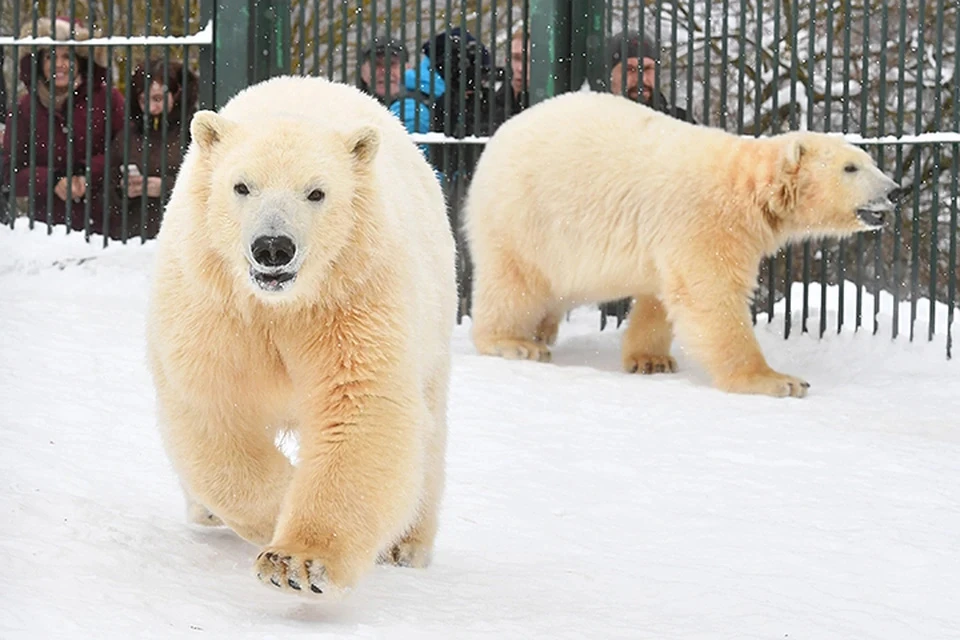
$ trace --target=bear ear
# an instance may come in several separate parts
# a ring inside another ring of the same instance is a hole
[[[783,170],[789,173],[793,173],[798,172],[802,158],[807,151],[802,141],[796,137],[791,137],[787,142],[782,154],[782,166]]]
[[[208,152],[225,138],[233,127],[234,123],[210,110],[200,110],[195,113],[190,124],[191,137],[203,151]]]
[[[379,131],[375,127],[367,125],[359,128],[350,134],[347,138],[347,146],[358,167],[364,167],[370,164],[376,156],[381,140]]]

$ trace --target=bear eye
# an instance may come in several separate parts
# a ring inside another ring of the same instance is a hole
[[[848,163],[844,168],[844,170],[848,173],[853,173],[858,171],[858,166],[852,163]]]
[[[244,196],[250,194],[249,189],[246,184],[241,182],[234,185],[234,190],[236,194]]]
[[[315,189],[308,194],[307,199],[312,202],[321,202],[325,197],[325,193],[319,189]]]

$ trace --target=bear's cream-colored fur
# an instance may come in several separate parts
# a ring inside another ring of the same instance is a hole
[[[245,539],[263,547],[254,565],[261,582],[290,592],[336,594],[352,587],[377,560],[421,568],[430,562],[444,480],[450,337],[456,318],[455,246],[441,190],[433,172],[400,123],[387,109],[352,87],[318,78],[280,77],[255,85],[238,94],[218,113],[202,110],[191,121],[192,140],[159,233],[147,327],[148,351],[157,394],[159,423],[166,449],[185,491],[189,518],[204,525],[224,523]],[[279,430],[292,425],[300,436],[296,467],[274,446]]]
[[[748,138],[680,121],[616,95],[574,91],[546,100],[508,120],[491,138],[479,160],[465,203],[464,229],[474,265],[472,336],[479,353],[548,361],[562,314],[575,306],[632,296],[635,300],[622,343],[623,368],[631,372],[665,372],[677,369],[669,350],[675,333],[707,370],[717,387],[730,392],[804,396],[809,383],[768,367],[753,333],[748,302],[756,284],[760,260],[786,243],[819,236],[840,237],[880,226],[897,185],[877,169],[867,153],[828,134],[793,132],[764,139]]]

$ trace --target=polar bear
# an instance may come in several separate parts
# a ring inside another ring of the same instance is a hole
[[[219,112],[199,111],[191,122],[192,139],[158,234],[147,326],[147,345],[165,448],[186,494],[189,518],[201,524],[224,523],[247,540],[263,547],[254,565],[260,581],[290,593],[343,595],[378,561],[422,568],[430,563],[443,487],[451,332],[456,321],[455,246],[442,191],[430,167],[394,115],[354,87],[314,77],[279,77],[251,86],[230,100]],[[299,450],[295,466],[274,446],[279,430],[293,424],[299,435]]]
[[[548,361],[562,313],[576,306],[630,296],[635,300],[623,338],[622,359],[626,372],[673,372],[677,365],[669,353],[674,334],[705,367],[717,387],[728,392],[804,397],[810,384],[800,378],[773,370],[765,361],[753,332],[748,303],[756,284],[760,260],[788,242],[819,236],[840,237],[880,227],[899,192],[898,185],[877,168],[868,154],[833,135],[796,131],[763,139],[748,138],[674,119],[616,94],[572,92],[545,100],[508,120],[489,141],[480,158],[466,198],[463,229],[473,262],[472,338],[479,354]]]

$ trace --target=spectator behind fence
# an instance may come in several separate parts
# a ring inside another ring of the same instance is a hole
[[[433,75],[433,96],[442,95],[444,88],[443,80],[431,72],[429,65],[421,65],[419,86],[417,82],[417,70],[407,67],[407,51],[403,43],[391,38],[375,37],[360,55],[360,76],[358,84],[361,90],[375,97],[402,121],[409,133],[426,133],[430,131],[433,98],[431,94],[431,75]],[[426,145],[421,145],[424,155],[429,154]]]
[[[659,57],[655,46],[648,38],[642,37],[637,33],[632,31],[625,33],[621,32],[608,40],[606,50],[611,67],[610,89],[612,93],[623,95],[677,119],[695,122],[685,109],[668,104],[662,92],[654,90],[656,67]],[[626,81],[624,84],[624,68],[626,72]],[[626,54],[622,55],[625,47]]]
[[[50,47],[38,48],[36,52],[37,80],[35,91],[31,89],[32,54],[30,47],[22,47],[19,62],[19,78],[27,90],[16,103],[16,128],[9,113],[3,140],[3,180],[8,182],[11,164],[16,171],[11,197],[28,197],[31,183],[34,190],[33,208],[37,220],[60,224],[67,224],[69,198],[69,225],[76,230],[83,230],[86,205],[90,203],[91,233],[101,233],[103,218],[103,189],[107,140],[106,113],[111,113],[110,137],[122,132],[124,99],[118,90],[106,91],[107,49],[99,47],[75,47],[74,82],[70,83],[70,46],[55,47],[52,58]],[[67,18],[56,18],[55,28],[47,17],[37,20],[37,35],[65,41],[71,37],[71,24]],[[87,40],[90,32],[78,22],[73,25],[75,40]],[[36,168],[32,171],[29,165],[31,143],[35,148]],[[30,37],[32,33],[32,22],[24,26],[20,37]],[[31,109],[35,109],[35,130],[31,130]],[[87,167],[87,140],[91,142],[91,156]],[[53,199],[48,202],[48,184],[53,187]],[[53,115],[53,133],[49,135],[50,111]],[[88,68],[92,64],[92,84],[88,84]],[[11,149],[14,131],[16,135],[17,150]],[[53,151],[50,164],[48,149]],[[67,126],[72,116],[72,129]],[[88,107],[92,115],[88,123]]]
[[[130,114],[125,135],[115,139],[111,149],[111,166],[109,178],[113,192],[111,203],[110,236],[118,240],[140,236],[146,239],[155,238],[159,230],[165,202],[173,188],[182,160],[181,133],[185,144],[190,142],[189,125],[197,106],[199,84],[197,76],[188,70],[184,85],[184,69],[181,63],[170,59],[165,67],[163,59],[154,59],[137,67],[132,76],[128,97]],[[127,218],[124,233],[123,214],[126,206]],[[146,213],[145,226],[142,225],[144,208]],[[164,112],[166,112],[166,132],[164,132]],[[144,149],[147,153],[144,165]]]
[[[527,49],[524,53],[525,28],[519,27],[514,33],[511,39],[510,54],[510,83],[502,82],[496,92],[494,100],[496,113],[495,120],[495,128],[511,116],[520,112],[529,105],[528,91],[530,79],[531,57],[531,50],[529,37],[527,37]],[[524,55],[526,59],[526,66],[524,69]]]

